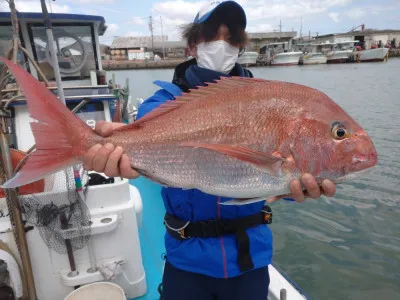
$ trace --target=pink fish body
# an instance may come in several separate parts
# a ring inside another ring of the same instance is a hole
[[[131,166],[144,176],[165,186],[187,189],[196,188],[206,193],[233,198],[259,198],[288,193],[290,181],[309,171],[321,182],[324,178],[339,182],[377,164],[377,153],[369,136],[348,114],[326,95],[312,88],[292,83],[244,78],[223,78],[219,81],[194,90],[162,105],[144,117],[131,124],[115,130],[111,136],[106,138],[101,137],[65,107],[54,95],[23,69],[3,59],[15,76],[27,99],[29,112],[37,122],[31,124],[37,148],[24,167],[10,180],[3,185],[7,188],[17,187],[37,180],[72,165],[81,163],[83,156],[89,148],[98,143],[110,143],[122,147],[131,159]]]

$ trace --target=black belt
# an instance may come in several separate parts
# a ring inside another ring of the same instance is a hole
[[[165,214],[164,222],[167,232],[177,239],[182,240],[189,239],[192,237],[201,237],[203,238],[218,237],[229,234],[235,234],[238,245],[238,262],[240,269],[242,272],[250,270],[254,267],[250,254],[250,249],[249,238],[245,230],[262,224],[271,224],[272,220],[272,212],[269,206],[265,205],[262,210],[258,213],[244,217],[230,220],[226,219],[193,222],[184,221],[168,213]]]

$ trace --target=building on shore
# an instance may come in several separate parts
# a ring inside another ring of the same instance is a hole
[[[347,33],[336,33],[332,34],[322,35],[315,37],[314,43],[338,43],[345,42],[358,41],[359,45],[366,49],[370,49],[372,47],[384,47],[389,44],[391,48],[396,48],[400,47],[399,43],[400,41],[400,30],[384,30],[364,29],[364,30],[345,32]]]
[[[154,53],[161,57],[163,57],[163,52],[166,59],[178,59],[187,57],[189,52],[186,40],[181,40],[183,41],[177,41],[155,42],[154,45]]]
[[[297,31],[290,31],[288,32],[264,32],[248,33],[249,43],[248,48],[247,46],[247,51],[252,51],[260,53],[261,48],[265,45],[272,43],[281,42],[286,44],[288,48],[287,50],[291,49],[292,43],[293,38],[297,35]]]
[[[186,57],[188,52],[185,41],[168,41],[168,37],[154,36],[152,41],[151,36],[141,36],[137,37],[118,37],[114,39],[110,47],[111,60],[148,60],[154,57],[170,59],[182,58]]]
[[[100,51],[101,59],[103,60],[107,60],[105,59],[109,60],[110,58],[110,47],[109,45],[101,44],[100,45]]]

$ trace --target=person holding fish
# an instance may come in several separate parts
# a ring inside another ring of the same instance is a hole
[[[271,231],[259,216],[265,207],[262,201],[239,206],[222,204],[229,198],[213,196],[194,189],[186,190],[170,187],[163,187],[162,194],[167,213],[165,219],[167,231],[165,239],[166,251],[166,261],[162,284],[163,288],[162,299],[168,300],[193,299],[242,299],[263,300],[267,299],[269,283],[268,266],[271,262],[273,248]],[[177,66],[171,83],[155,82],[163,88],[158,91],[139,107],[137,118],[139,120],[163,103],[189,90],[225,76],[253,77],[252,73],[236,63],[239,53],[244,50],[246,42],[246,16],[242,7],[234,1],[211,1],[213,3],[198,13],[193,23],[187,26],[183,34],[194,58]],[[121,147],[114,147],[111,143],[104,146],[96,145],[87,152],[84,164],[86,169],[104,173],[109,176],[121,176],[125,178],[137,178],[140,174],[131,168],[130,160]],[[281,198],[290,197],[301,203],[308,197],[316,199],[322,195],[333,196],[335,192],[335,184],[329,180],[323,181],[320,188],[312,174],[304,174],[301,181],[295,180],[291,182],[291,194],[272,197],[267,202],[272,202]],[[125,124],[98,122],[95,131],[104,136],[110,135],[112,130]],[[242,225],[239,230],[216,234],[215,231],[223,227],[221,222],[232,221]],[[186,231],[178,232],[174,229],[183,227],[187,222],[191,222]],[[200,222],[209,221],[203,228]],[[307,190],[303,191],[302,183]],[[214,223],[220,226],[213,228]]]
[[[164,221],[167,231],[165,237],[166,260],[162,283],[162,300],[194,299],[240,299],[267,300],[269,281],[268,266],[271,262],[273,247],[272,233],[268,225],[271,220],[271,211],[265,200],[269,203],[282,199],[302,202],[307,198],[318,198],[322,195],[334,196],[336,187],[335,182],[341,182],[377,164],[377,153],[371,139],[358,123],[325,94],[315,89],[294,83],[253,78],[252,73],[235,62],[246,44],[246,16],[242,7],[234,1],[214,1],[197,14],[193,23],[188,25],[183,34],[194,57],[176,67],[172,82],[154,81],[162,88],[140,105],[136,121],[127,125],[123,124],[98,122],[94,130],[74,114],[41,83],[21,67],[4,58],[0,58],[10,69],[27,100],[30,117],[38,121],[29,123],[37,146],[24,165],[12,178],[3,183],[2,188],[17,188],[36,181],[71,166],[83,163],[85,169],[104,173],[110,177],[136,178],[144,176],[164,186],[161,193],[166,211]]]

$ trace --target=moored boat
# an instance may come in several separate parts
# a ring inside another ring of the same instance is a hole
[[[327,64],[344,63],[348,62],[355,50],[354,44],[358,42],[358,41],[354,40],[356,41],[352,41],[338,42],[332,43],[328,42],[314,45],[317,46],[320,50],[321,48],[321,53],[325,54],[327,58]]]
[[[251,51],[247,51],[240,55],[237,61],[237,63],[241,64],[243,66],[247,66],[245,67],[256,65],[259,54],[258,52]]]
[[[261,51],[265,53],[265,58],[268,64],[272,66],[285,66],[298,65],[300,60],[300,56],[304,53],[300,51],[291,51],[288,42],[278,42],[274,43],[270,43],[263,46]]]
[[[327,62],[327,57],[325,54],[321,53],[305,53],[300,59],[300,64],[305,65],[324,64],[328,63]]]
[[[355,59],[356,61],[365,62],[382,62],[386,59],[387,59],[389,51],[389,48],[374,48],[376,49],[372,49],[357,51],[355,54]]]
[[[302,52],[296,52],[292,51],[294,52],[289,52],[279,53],[273,56],[270,63],[273,66],[285,66],[298,65],[299,63],[300,58],[302,54]]]

